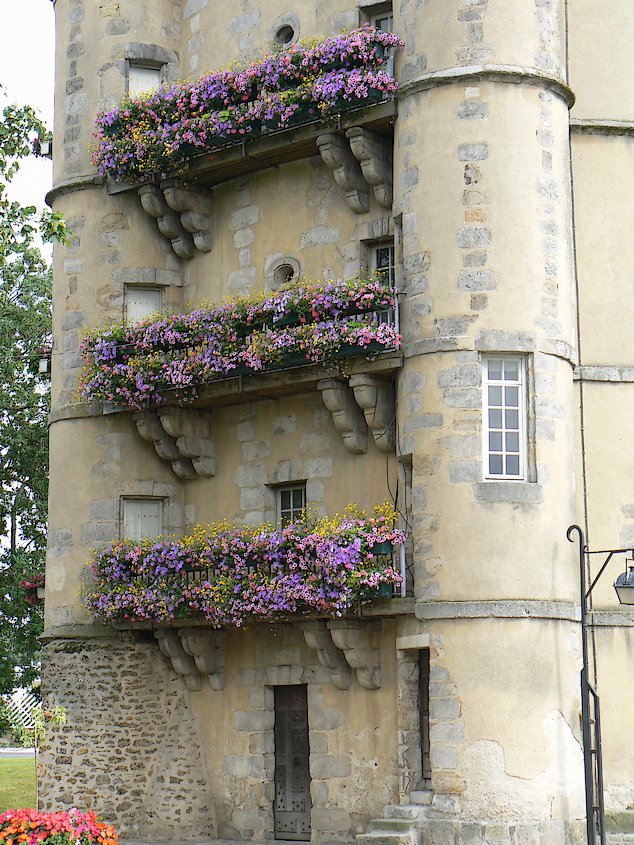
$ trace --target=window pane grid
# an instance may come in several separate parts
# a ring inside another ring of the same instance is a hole
[[[279,522],[282,529],[291,524],[302,521],[305,513],[306,499],[306,494],[305,485],[299,485],[290,487],[280,488],[278,492]]]
[[[485,422],[484,445],[485,475],[490,478],[520,480],[524,478],[525,451],[524,450],[523,360],[519,358],[492,358],[485,361],[484,376]]]

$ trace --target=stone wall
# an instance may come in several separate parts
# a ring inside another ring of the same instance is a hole
[[[111,635],[87,639],[64,639],[49,643],[44,649],[43,670],[44,706],[63,706],[67,712],[67,724],[47,729],[47,743],[41,754],[39,801],[41,810],[50,811],[77,806],[83,809],[94,808],[99,815],[116,822],[120,835],[133,838],[189,838],[212,835],[215,831],[211,791],[200,748],[199,729],[192,712],[190,696],[181,677],[176,675],[153,642],[140,642],[131,635]]]

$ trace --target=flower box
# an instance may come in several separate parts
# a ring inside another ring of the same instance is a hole
[[[396,296],[383,276],[367,279],[339,280],[319,285],[302,285],[266,296],[242,298],[211,308],[199,309],[187,315],[170,315],[132,326],[120,325],[87,336],[81,343],[85,362],[82,389],[83,398],[142,409],[165,401],[164,393],[178,391],[179,401],[185,402],[194,395],[198,385],[208,381],[309,364],[334,365],[341,359],[373,356],[380,352],[400,347],[400,337],[395,326],[380,319],[380,313],[396,306]],[[354,311],[361,315],[357,320],[349,314]]]
[[[221,70],[206,75],[196,82],[167,84],[150,94],[126,99],[117,107],[102,112],[97,116],[93,160],[101,176],[123,181],[147,181],[158,173],[164,175],[182,170],[190,158],[256,136],[265,130],[274,131],[361,107],[393,95],[397,88],[396,80],[386,71],[385,50],[402,49],[405,44],[392,34],[367,26],[316,44],[296,44],[238,69]]]
[[[310,524],[296,523],[283,528],[235,526],[224,523],[199,527],[188,537],[178,540],[119,541],[98,553],[92,565],[93,583],[87,594],[87,607],[105,622],[126,620],[164,622],[194,613],[200,614],[214,627],[239,627],[251,618],[273,619],[295,614],[319,612],[331,616],[340,616],[353,610],[361,601],[391,595],[393,585],[401,583],[401,576],[388,561],[372,555],[369,550],[378,543],[402,544],[406,535],[396,528],[398,514],[390,505],[377,507],[371,517],[352,507],[341,516],[321,519]]]
[[[382,541],[384,542],[376,543],[371,547],[371,553],[374,555],[389,555],[392,553],[393,545],[391,541]]]

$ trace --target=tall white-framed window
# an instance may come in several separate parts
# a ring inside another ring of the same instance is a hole
[[[276,487],[277,521],[280,527],[283,528],[293,523],[300,522],[304,519],[306,506],[306,482],[297,482],[297,483]]]
[[[163,534],[164,500],[159,498],[149,497],[121,498],[121,533],[123,538],[136,541],[157,537]]]
[[[150,92],[159,88],[163,80],[162,66],[144,64],[129,60],[128,63],[128,95],[131,97],[136,97],[142,94]]]
[[[160,288],[156,288],[133,285],[125,285],[125,320],[128,325],[132,325],[140,322],[155,313],[160,311],[162,306],[162,293]]]
[[[527,480],[527,454],[528,450],[527,431],[527,404],[526,397],[527,385],[525,356],[485,356],[482,361],[483,373],[483,471],[485,480]]]

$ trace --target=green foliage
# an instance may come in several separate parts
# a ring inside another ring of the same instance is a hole
[[[36,808],[36,765],[32,755],[19,759],[0,759],[0,813],[19,807]]]
[[[6,105],[0,123],[0,348],[2,352],[0,359],[0,694],[18,685],[27,687],[37,674],[39,648],[37,638],[42,629],[42,605],[31,606],[26,600],[20,581],[44,569],[48,452],[47,419],[49,404],[49,386],[36,374],[42,349],[49,346],[51,329],[51,271],[38,246],[39,239],[67,240],[66,228],[59,215],[22,206],[10,197],[9,184],[19,169],[21,161],[32,152],[34,142],[50,136],[32,108]]]

